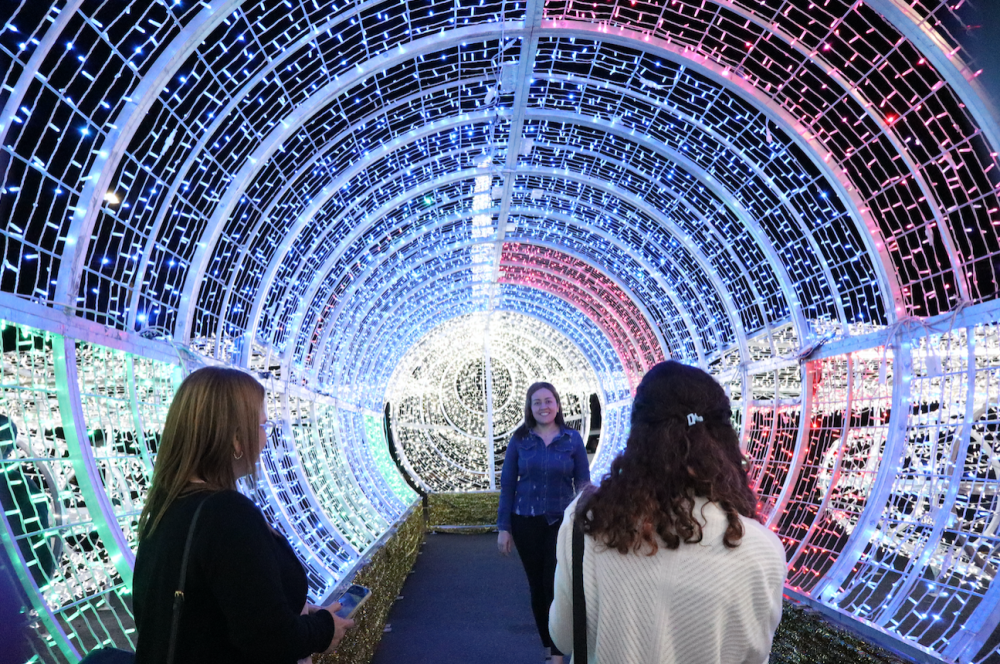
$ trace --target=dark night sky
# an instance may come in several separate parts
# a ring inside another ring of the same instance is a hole
[[[952,33],[968,51],[974,60],[972,64],[974,69],[982,68],[983,72],[980,76],[980,81],[987,91],[992,101],[995,113],[1000,113],[1000,0],[966,0],[958,12],[970,28]]]

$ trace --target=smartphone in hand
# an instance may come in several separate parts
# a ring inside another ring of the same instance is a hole
[[[352,619],[358,610],[368,599],[371,595],[371,590],[363,586],[352,584],[343,595],[337,601],[341,604],[341,608],[336,611],[336,615],[345,619]]]

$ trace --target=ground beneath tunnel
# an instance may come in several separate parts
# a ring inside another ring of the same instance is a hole
[[[527,584],[517,554],[504,558],[496,551],[496,534],[461,535],[429,533],[422,551],[389,616],[388,626],[371,664],[542,664],[542,649],[531,614]],[[784,617],[775,639],[769,664],[892,664],[904,662],[857,638],[833,627],[816,615],[786,604]]]

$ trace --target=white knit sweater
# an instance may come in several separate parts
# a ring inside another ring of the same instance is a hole
[[[713,503],[697,498],[693,513],[703,525],[703,540],[697,544],[681,544],[677,550],[668,550],[661,541],[656,555],[630,553],[623,555],[584,536],[584,581],[587,618],[589,664],[758,664],[767,663],[773,635],[781,616],[782,591],[786,573],[785,552],[777,536],[758,522],[741,517],[745,534],[735,550],[724,547],[723,537],[727,524],[724,512]],[[570,653],[573,645],[572,595],[572,532],[576,500],[568,506],[558,535],[554,601],[550,609],[550,634],[560,651]]]

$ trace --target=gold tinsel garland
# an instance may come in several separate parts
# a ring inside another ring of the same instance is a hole
[[[495,531],[499,501],[499,492],[482,492],[480,493],[437,493],[427,495],[427,515],[428,530],[442,530],[467,532],[469,533]]]
[[[775,635],[769,660],[770,664],[899,664],[909,661],[901,658],[861,638],[834,626],[818,613],[807,608],[786,601],[783,605],[782,619]]]
[[[347,634],[334,655],[317,655],[313,657],[314,664],[367,664],[372,658],[380,640],[391,608],[416,560],[425,532],[423,511],[418,508],[398,527],[396,532],[372,556],[370,562],[357,573],[351,582],[367,587],[372,591],[372,595],[355,617],[357,626]]]

